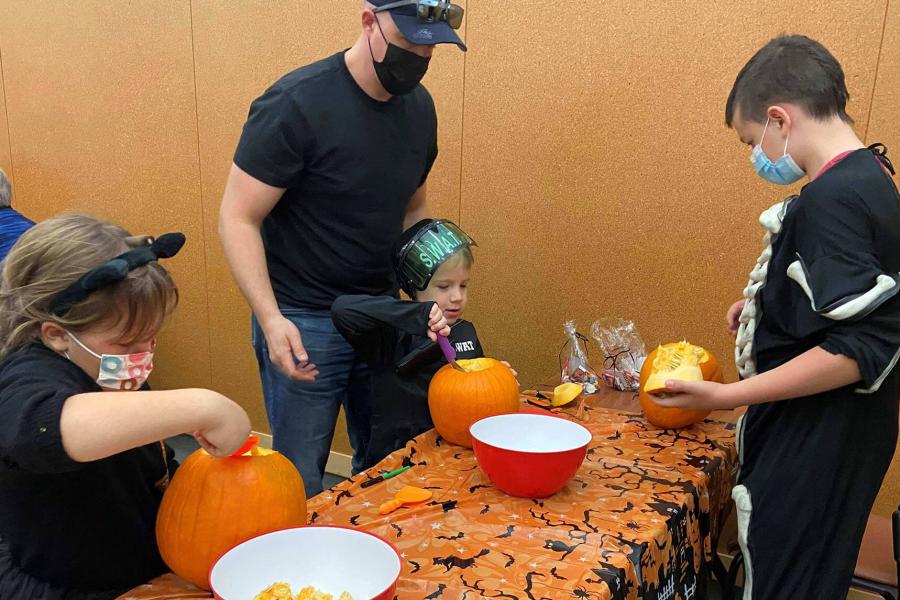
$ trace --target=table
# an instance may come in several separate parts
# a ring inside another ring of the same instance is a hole
[[[660,431],[644,420],[635,395],[604,389],[591,397],[580,422],[594,434],[586,460],[572,481],[559,493],[545,500],[511,498],[493,487],[478,467],[470,450],[446,443],[433,431],[427,431],[371,469],[309,500],[308,506],[311,523],[351,526],[373,532],[392,542],[403,555],[403,570],[397,592],[397,600],[500,598],[511,600],[652,598],[660,600],[701,598],[705,571],[715,556],[715,542],[731,507],[730,493],[736,466],[733,414],[714,413],[707,421],[680,431]],[[122,599],[157,600],[210,597],[169,576],[127,593]],[[432,489],[434,500],[417,507],[401,509],[385,517],[378,514],[378,507],[405,484]],[[407,464],[413,467],[394,479],[366,488],[359,487],[364,480]]]

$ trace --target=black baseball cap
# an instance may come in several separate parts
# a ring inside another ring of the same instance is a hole
[[[468,50],[466,46],[453,28],[445,20],[422,20],[417,15],[417,2],[410,3],[388,9],[383,12],[389,12],[400,32],[406,40],[415,45],[433,45],[447,43],[455,44],[464,51]],[[391,4],[396,4],[399,0],[367,0],[370,4],[377,8]],[[439,4],[434,0],[419,0],[429,4]]]

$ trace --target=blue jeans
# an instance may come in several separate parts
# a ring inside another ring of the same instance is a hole
[[[252,340],[259,367],[268,419],[273,435],[273,448],[291,460],[301,474],[307,496],[311,497],[323,491],[322,480],[330,450],[340,406],[344,407],[350,441],[354,451],[352,466],[353,475],[360,471],[369,439],[372,401],[372,383],[369,369],[335,328],[328,310],[282,308],[281,313],[298,327],[310,362],[316,365],[319,374],[314,382],[292,381],[270,361],[264,334],[256,318],[252,318]]]

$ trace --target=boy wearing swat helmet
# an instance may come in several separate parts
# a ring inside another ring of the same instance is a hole
[[[436,341],[439,334],[448,337],[459,359],[478,358],[484,355],[473,324],[460,318],[467,304],[467,289],[474,259],[470,248],[476,243],[451,221],[424,219],[405,231],[395,244],[392,258],[399,284],[413,301],[406,301],[388,296],[348,295],[338,297],[332,307],[332,318],[336,327],[374,372],[374,387],[370,441],[363,468],[369,468],[397,449],[402,448],[409,440],[433,427],[427,401],[427,391],[432,377],[446,362]]]

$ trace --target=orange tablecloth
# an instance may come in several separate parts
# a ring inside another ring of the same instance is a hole
[[[569,598],[611,599],[617,598],[697,599],[701,582],[701,565],[713,556],[713,544],[727,514],[736,459],[733,423],[713,419],[678,432],[655,430],[637,411],[631,395],[604,390],[585,413],[584,425],[594,434],[585,463],[563,491],[545,500],[511,498],[494,488],[477,466],[472,451],[446,443],[433,431],[423,434],[373,468],[309,500],[311,523],[348,525],[374,532],[391,541],[403,555],[404,566],[397,592],[398,600],[451,599],[487,597],[526,600]],[[170,577],[154,581],[122,597],[140,600],[209,597]],[[434,501],[382,517],[377,508],[405,484],[432,489]],[[375,474],[408,464],[414,467],[399,476],[368,488],[358,485]]]

